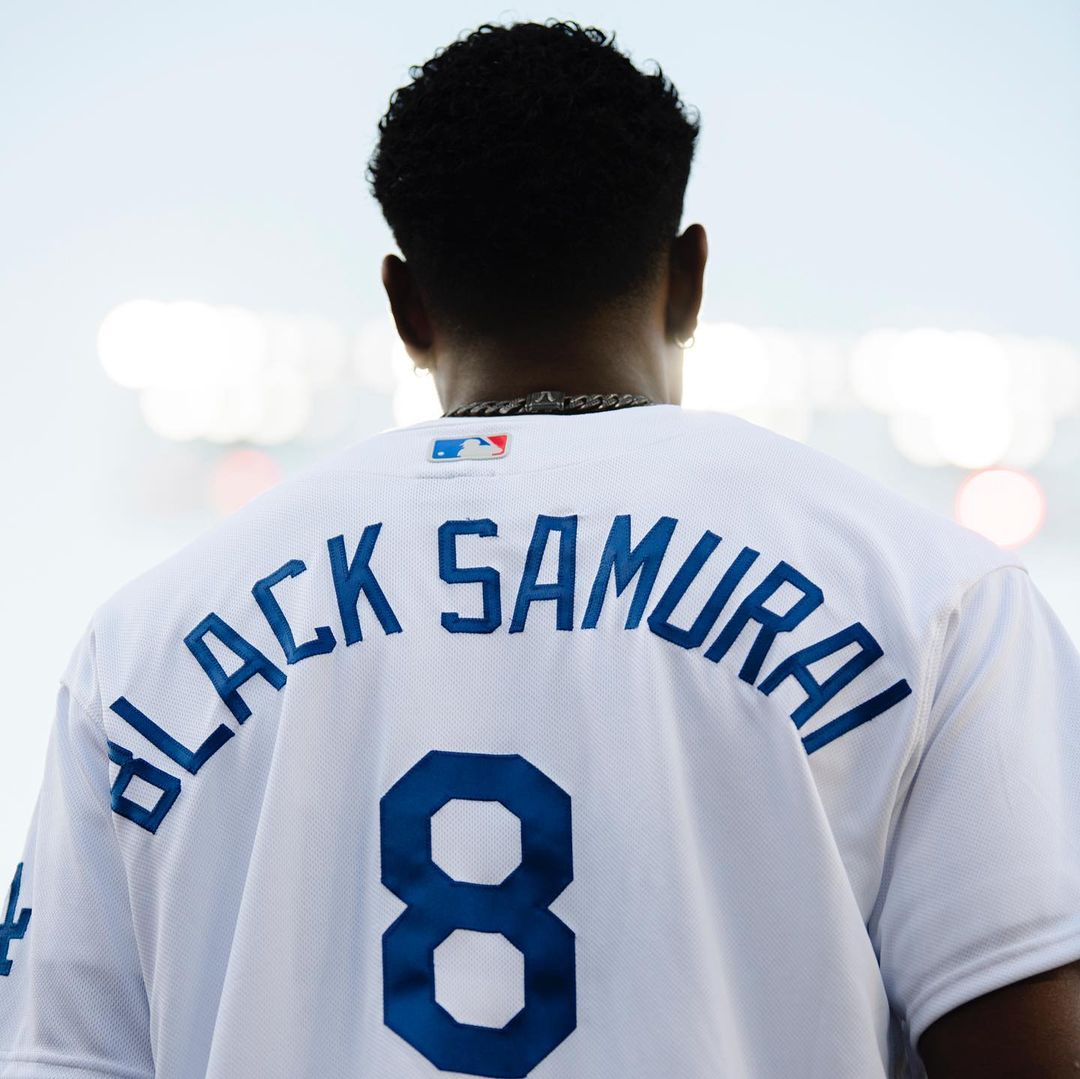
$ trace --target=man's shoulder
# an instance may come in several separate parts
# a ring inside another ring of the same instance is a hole
[[[199,618],[234,596],[238,578],[250,584],[281,568],[281,549],[288,548],[302,558],[312,536],[322,536],[323,519],[327,519],[326,492],[342,489],[333,476],[350,468],[360,450],[385,432],[380,432],[324,456],[256,496],[229,515],[204,528],[167,555],[133,576],[94,607],[62,677],[74,692],[92,692],[89,682],[99,649],[138,648],[147,636],[167,631],[175,634],[177,625],[197,614]]]
[[[746,487],[758,486],[763,504],[768,503],[775,517],[797,520],[800,526],[823,528],[836,542],[873,542],[882,552],[892,549],[921,554],[924,559],[938,558],[952,571],[978,573],[1017,561],[1015,554],[994,544],[985,537],[832,454],[732,414],[686,410],[688,427],[700,436],[697,455],[721,476],[740,478]],[[711,443],[716,452],[702,454],[699,447]]]
[[[703,467],[695,471],[692,483],[697,492],[718,489],[715,532],[750,547],[782,559],[824,592],[825,605],[840,621],[861,620],[898,657],[905,649],[911,664],[918,664],[971,587],[989,574],[1007,567],[1027,568],[1017,551],[1003,548],[932,507],[925,505],[828,453],[737,417],[701,415],[688,418],[704,437],[692,439]],[[702,449],[707,445],[718,446],[718,453]]]

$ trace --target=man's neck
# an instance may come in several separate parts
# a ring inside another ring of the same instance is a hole
[[[540,390],[559,390],[569,395],[586,394],[636,394],[658,403],[679,403],[681,396],[681,365],[676,373],[675,364],[661,349],[649,354],[639,342],[633,350],[616,350],[590,355],[578,347],[571,357],[563,350],[557,362],[552,362],[552,353],[524,355],[514,349],[496,357],[472,355],[442,356],[432,371],[442,405],[447,412],[476,401],[509,400]]]

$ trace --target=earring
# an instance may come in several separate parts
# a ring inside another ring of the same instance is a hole
[[[683,350],[689,349],[693,346],[695,339],[695,335],[692,333],[689,339],[685,342],[681,341],[676,337],[675,342],[678,347]]]

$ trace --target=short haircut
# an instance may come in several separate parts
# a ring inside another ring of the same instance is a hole
[[[655,74],[641,72],[601,29],[549,19],[544,23],[484,24],[408,70],[413,81],[392,93],[365,176],[434,316],[452,332],[483,333],[542,328],[549,319],[582,316],[589,310],[634,299],[658,279],[663,250],[677,234],[700,121],[696,108],[691,117],[657,62]]]

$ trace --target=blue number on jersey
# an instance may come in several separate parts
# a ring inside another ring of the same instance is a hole
[[[432,751],[411,768],[383,797],[380,804],[382,883],[409,906],[383,935],[384,1022],[441,1070],[500,1079],[523,1077],[567,1038],[576,1026],[575,934],[547,908],[573,880],[570,796],[520,755],[494,755]],[[456,929],[501,934],[523,954],[525,1006],[502,1028],[458,1023],[435,999],[434,950]],[[521,862],[499,885],[455,881],[433,861],[430,822],[435,812],[452,799],[498,801],[521,821]]]

